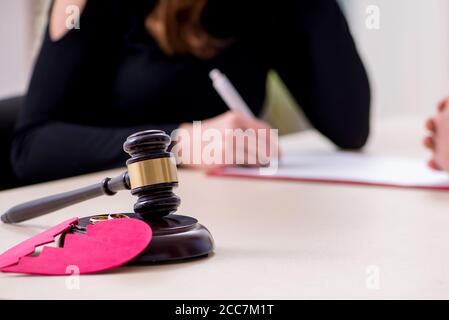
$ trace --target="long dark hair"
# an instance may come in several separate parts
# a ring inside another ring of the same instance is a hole
[[[208,0],[160,0],[146,21],[146,27],[158,43],[162,50],[168,55],[185,54],[191,54],[199,58],[206,59],[214,57],[218,52],[229,44],[232,40],[219,39],[212,36],[203,28],[201,21],[201,17]]]

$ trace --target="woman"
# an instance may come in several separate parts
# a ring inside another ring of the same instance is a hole
[[[257,120],[251,120],[229,111],[212,86],[208,76],[210,69],[218,68],[229,77],[255,114],[259,113],[264,102],[267,72],[272,68],[278,72],[315,128],[341,148],[357,149],[364,145],[368,136],[370,95],[368,80],[342,13],[334,0],[268,1],[212,0],[95,0],[55,0],[52,7],[49,26],[40,54],[36,63],[24,109],[20,117],[14,141],[12,159],[15,172],[20,179],[31,182],[65,177],[124,165],[126,156],[121,147],[127,136],[140,130],[161,129],[169,133],[180,126],[191,133],[193,120],[203,120],[203,128],[231,129],[268,128],[267,124]],[[78,5],[82,12],[79,29],[66,30],[66,6]]]

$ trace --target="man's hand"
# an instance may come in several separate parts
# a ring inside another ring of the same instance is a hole
[[[431,168],[437,170],[443,170],[449,172],[449,97],[439,103],[437,113],[434,117],[427,120],[426,125],[427,130],[429,130],[429,136],[424,138],[424,143],[425,147],[432,151],[433,157],[428,163]]]

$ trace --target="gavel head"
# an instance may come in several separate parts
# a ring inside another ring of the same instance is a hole
[[[127,162],[129,180],[132,194],[138,197],[137,203],[134,206],[134,211],[142,216],[146,220],[165,216],[176,211],[180,203],[180,198],[173,193],[173,188],[178,187],[177,171],[176,162],[174,157],[167,149],[171,142],[170,137],[162,131],[154,130],[150,130],[137,133],[128,137],[124,145],[124,149],[131,157]]]

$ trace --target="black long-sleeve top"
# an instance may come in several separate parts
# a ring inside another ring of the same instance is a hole
[[[201,60],[191,56],[166,56],[144,27],[144,19],[154,7],[156,0],[88,0],[81,17],[80,28],[71,30],[60,40],[52,41],[47,33],[36,63],[23,110],[20,115],[13,144],[12,163],[17,177],[28,182],[48,180],[123,166],[127,157],[121,147],[127,136],[140,130],[161,129],[169,133],[181,123],[210,118],[229,110],[212,87],[208,74],[211,69],[218,68],[227,75],[256,114],[260,112],[265,97],[267,72],[272,69],[278,72],[314,127],[341,148],[360,148],[365,144],[369,130],[370,91],[367,76],[342,13],[334,0],[280,0],[272,1],[210,0],[202,16],[202,24],[213,35],[220,37],[233,37],[236,41],[212,60]]]

